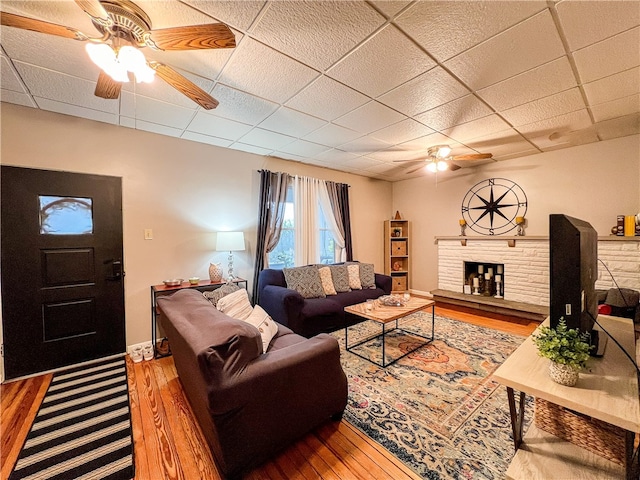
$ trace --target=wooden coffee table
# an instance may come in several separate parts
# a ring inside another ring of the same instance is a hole
[[[362,303],[345,307],[345,311],[363,318],[378,323],[382,326],[382,333],[359,341],[353,345],[349,345],[348,340],[348,333],[349,327],[345,327],[345,348],[347,351],[384,368],[392,364],[434,340],[435,308],[435,301],[413,297],[403,306],[385,306],[376,300],[373,310],[366,310],[366,303]],[[423,338],[427,340],[409,351],[394,359],[388,362],[386,361],[385,346],[385,342],[386,334],[394,330],[399,330],[407,334]],[[427,308],[431,306],[431,333],[430,337],[419,334],[413,331],[405,330],[399,326],[399,320]],[[382,338],[382,363],[376,362],[353,350],[359,346],[378,338]],[[393,328],[387,328],[390,323]],[[395,321],[395,325],[391,323]]]

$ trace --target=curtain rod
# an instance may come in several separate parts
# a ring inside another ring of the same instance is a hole
[[[264,173],[262,172],[270,173],[274,173],[279,174],[286,173],[286,172],[273,172],[269,170],[264,169],[260,169],[259,171],[258,169],[258,173]],[[338,185],[344,185],[348,187],[349,188],[352,186],[349,184],[339,182],[335,182],[330,180],[324,180],[325,182],[329,182],[334,183]],[[315,177],[311,177],[309,178],[313,178]],[[287,173],[288,176],[289,174]]]

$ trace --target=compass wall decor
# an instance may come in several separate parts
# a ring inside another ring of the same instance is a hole
[[[503,178],[491,178],[482,181],[473,186],[466,194],[462,202],[462,217],[474,232],[484,235],[500,235],[510,232],[517,227],[516,218],[525,216],[527,209],[527,198],[523,189],[514,182]]]

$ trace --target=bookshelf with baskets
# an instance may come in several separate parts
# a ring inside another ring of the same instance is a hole
[[[409,225],[409,220],[393,219],[384,221],[384,231],[385,241],[384,264],[385,274],[392,276],[392,292],[403,292],[409,290],[410,260],[410,249],[409,242],[410,238]]]

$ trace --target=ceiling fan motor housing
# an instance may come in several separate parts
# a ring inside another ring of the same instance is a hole
[[[139,46],[146,46],[145,36],[151,29],[151,20],[143,10],[131,1],[127,0],[109,1],[111,0],[103,0],[100,2],[113,21],[113,25],[110,30],[106,30],[104,26],[94,20],[93,23],[97,30],[104,34],[108,33],[112,36],[124,39]]]

